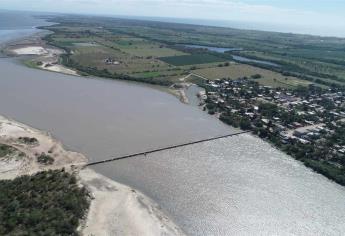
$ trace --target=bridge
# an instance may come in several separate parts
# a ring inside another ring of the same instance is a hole
[[[92,166],[106,163],[130,158],[142,155],[145,155],[154,153],[166,150],[174,149],[177,148],[187,146],[196,144],[210,141],[236,136],[247,133],[252,132],[250,131],[241,131],[241,132],[230,134],[219,136],[201,140],[189,142],[182,144],[175,145],[161,148],[151,150],[143,152],[140,152],[122,156],[115,157],[108,159],[100,161],[92,162],[88,163],[85,167],[90,166]]]

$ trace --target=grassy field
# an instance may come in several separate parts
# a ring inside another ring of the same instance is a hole
[[[80,16],[62,16],[54,19],[57,25],[46,27],[55,33],[46,38],[50,44],[63,48],[71,54],[67,55],[73,62],[68,65],[74,67],[87,73],[100,76],[121,76],[126,79],[137,78],[141,81],[163,81],[176,82],[191,70],[211,79],[227,77],[236,78],[245,76],[249,77],[255,74],[263,74],[260,83],[277,87],[294,87],[300,85],[308,85],[311,81],[316,84],[328,86],[345,85],[345,56],[343,52],[345,39],[315,37],[311,36],[240,30],[226,28],[142,21],[97,17],[91,19]],[[280,67],[261,66],[257,64],[249,63],[227,68],[219,67],[219,63],[224,64],[235,53],[254,59],[271,61],[280,65]],[[198,49],[184,48],[182,44],[190,44],[219,47],[242,48],[242,51],[221,54]],[[105,63],[106,59],[110,59],[113,63]]]
[[[93,19],[93,24],[98,24],[103,25],[114,32],[118,32],[125,33],[132,36],[146,39],[165,44],[189,44],[231,48],[241,48],[244,50],[240,54],[246,56],[252,56],[262,60],[268,59],[282,65],[282,70],[298,73],[302,76],[306,75],[316,77],[320,79],[330,79],[334,81],[338,81],[345,80],[345,74],[344,70],[345,62],[345,56],[344,49],[345,39],[341,38],[323,37],[304,35],[246,30],[228,28],[204,26],[167,23],[161,22],[139,21],[134,21],[119,19],[106,19],[98,18],[97,20]],[[72,22],[79,22],[75,18]]]
[[[203,69],[193,70],[192,72],[203,77],[205,77],[211,80],[224,78],[237,79],[241,77],[247,77],[249,78],[253,76],[258,74],[263,77],[255,80],[261,84],[266,86],[279,87],[287,87],[287,88],[300,86],[306,86],[312,83],[311,82],[299,79],[295,77],[287,76],[283,76],[282,74],[268,70],[263,69],[248,65],[238,64],[230,64],[230,66],[218,67],[207,68]]]
[[[224,59],[213,55],[207,54],[206,53],[204,54],[185,55],[181,56],[163,57],[159,58],[160,60],[172,65],[176,66],[195,65],[200,64],[204,64],[218,62],[222,62],[227,61]]]
[[[104,30],[100,32],[98,31],[93,32],[93,27],[88,28],[67,26],[62,25],[60,26],[53,26],[54,34],[49,37],[49,42],[54,45],[61,47],[70,52],[69,58],[80,65],[84,68],[94,68],[93,71],[97,70],[101,71],[105,70],[113,74],[122,74],[139,78],[148,79],[166,80],[170,81],[184,73],[184,70],[175,68],[168,64],[156,58],[161,57],[170,57],[188,55],[187,53],[170,48],[163,44],[128,35],[120,34],[114,34],[109,31]],[[110,63],[105,62],[107,59],[113,61]]]
[[[128,54],[117,49],[110,48],[105,46],[94,46],[92,47],[80,47],[74,48],[73,55],[70,57],[74,60],[77,61],[83,65],[97,68],[101,70],[106,69],[113,73],[119,73],[130,74],[134,73],[151,71],[157,69],[167,69],[168,65],[160,61],[153,58],[147,58],[132,56]],[[108,64],[104,61],[109,58],[113,60],[119,64]]]
[[[116,45],[116,49],[117,48],[122,51],[131,55],[141,57],[163,57],[176,56],[187,55],[186,53],[172,49],[168,48],[163,44],[161,44],[146,40],[138,38],[128,37],[122,37],[118,38],[118,37],[113,41]]]

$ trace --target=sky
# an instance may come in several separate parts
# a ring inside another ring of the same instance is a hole
[[[116,15],[137,16],[162,17],[192,19],[200,19],[218,21],[227,21],[244,22],[243,26],[247,28],[257,28],[270,31],[269,27],[276,31],[319,34],[322,35],[345,36],[345,0],[0,0],[0,9],[6,9],[36,11],[75,13],[106,15]]]

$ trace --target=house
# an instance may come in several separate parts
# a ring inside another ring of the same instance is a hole
[[[298,142],[299,141],[303,144],[308,144],[311,142],[302,138],[298,138]]]
[[[119,61],[115,61],[115,60],[111,58],[107,58],[103,61],[108,65],[118,65],[121,63]]]
[[[307,134],[309,132],[305,130],[300,130],[296,129],[293,134],[293,135],[297,137],[301,137]]]

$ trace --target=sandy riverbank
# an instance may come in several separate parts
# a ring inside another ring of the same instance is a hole
[[[192,83],[182,82],[181,83],[177,83],[173,85],[169,88],[169,93],[170,93],[178,98],[182,103],[189,104],[189,100],[186,94],[186,90],[192,85]],[[184,78],[188,78],[188,75],[187,77]]]
[[[65,150],[61,143],[52,138],[49,134],[4,117],[0,116],[0,143],[14,147],[19,151],[25,154],[25,158],[17,156],[13,157],[0,158],[0,179],[13,179],[22,175],[29,175],[43,170],[64,168],[68,171],[77,174],[80,184],[84,186],[90,191],[92,198],[90,208],[86,219],[80,227],[81,234],[84,235],[148,235],[183,235],[182,231],[159,210],[158,206],[145,196],[127,186],[120,184],[101,175],[88,168],[82,169],[87,162],[86,157],[78,153]],[[48,166],[37,163],[37,155],[43,152],[48,153],[54,158],[54,163]],[[18,137],[24,137],[35,138],[38,142],[34,144],[26,144],[20,141]]]
[[[14,54],[19,55],[45,55],[49,53],[46,49],[40,46],[26,46],[28,47],[24,47],[16,48],[12,50]]]
[[[8,54],[14,56],[32,56],[35,58],[30,59],[30,64],[31,64],[40,69],[71,75],[77,76],[79,75],[76,71],[59,64],[59,58],[61,54],[66,53],[61,49],[55,48],[47,45],[42,41],[31,42],[30,39],[26,39],[30,41],[23,43],[17,43],[15,42],[8,46],[5,51]]]
[[[60,169],[64,167],[70,170],[85,165],[87,161],[86,157],[78,153],[67,151],[64,149],[61,143],[55,140],[48,134],[7,118],[0,116],[0,143],[11,146],[25,154],[25,158],[16,158],[16,160],[9,158],[4,158],[0,159],[0,179],[12,179],[21,175],[29,175],[49,169]],[[48,166],[39,164],[36,157],[42,153],[48,154],[54,158],[54,163]],[[25,144],[18,139],[21,137],[35,138],[39,142],[36,144]]]
[[[79,175],[81,179],[82,184],[86,185],[93,194],[95,198],[91,204],[86,223],[83,230],[83,235],[121,235],[146,236],[163,235],[167,236],[172,235],[183,235],[182,231],[159,210],[157,205],[144,195],[129,187],[113,181],[97,173],[91,169],[88,168],[81,171]]]

